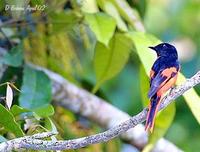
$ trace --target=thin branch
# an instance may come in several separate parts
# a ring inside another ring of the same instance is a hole
[[[84,89],[82,89],[71,83],[58,74],[43,68],[34,66],[34,68],[36,68],[45,72],[51,80],[52,81],[52,85],[53,97],[54,104],[56,104],[70,110],[75,113],[77,113],[96,123],[100,126],[107,129],[111,128],[121,123],[122,122],[131,118],[131,116],[110,104],[106,101],[92,94]],[[135,127],[130,129],[126,132],[119,136],[123,139],[123,140],[132,145],[138,149],[143,149],[148,142],[148,135],[146,131],[145,132],[144,127],[141,123]],[[160,147],[159,143],[162,141],[162,147],[169,150],[178,151],[178,148],[172,143],[171,143],[165,139],[161,138],[155,145],[153,149],[155,151],[157,151]]]
[[[40,137],[40,134],[35,135],[31,136],[27,136],[11,140],[0,144],[0,151],[8,151],[16,149],[22,149],[20,148],[39,150],[59,150],[76,149],[84,147],[89,145],[98,143],[105,142],[114,138],[134,127],[140,123],[144,122],[147,114],[148,109],[146,108],[145,108],[138,114],[108,130],[104,132],[98,134],[80,138],[76,139],[61,141],[56,141],[42,140],[37,137]],[[164,98],[163,99],[161,104],[159,110],[161,110],[165,108],[178,97],[191,88],[200,83],[200,70],[199,72],[189,79],[183,84],[172,89],[168,95]],[[42,133],[41,137],[47,137],[43,135],[46,133]]]
[[[79,87],[69,82],[61,76],[55,73],[43,68],[33,66],[36,68],[45,72],[51,80],[52,81],[53,89],[53,96],[54,104],[56,104],[72,111],[72,112],[80,114],[80,115],[85,117],[91,121],[96,123],[100,126],[107,129],[111,128],[121,123],[122,122],[131,118],[131,116],[110,104],[106,101],[102,99]],[[138,149],[143,149],[148,142],[148,135],[146,131],[145,132],[144,127],[141,123],[135,127],[130,129],[126,132],[119,136],[123,139],[123,140],[132,145]],[[162,145],[167,151],[167,149],[177,151],[178,148],[176,146],[165,139],[162,138]],[[159,147],[159,142],[160,144],[159,140],[153,149],[155,150],[156,152]]]
[[[56,104],[70,110],[75,113],[79,113],[79,114],[96,123],[102,127],[108,129],[113,127],[122,122],[131,118],[128,114],[115,107],[104,100],[90,93],[85,90],[80,88],[73,84],[69,82],[61,76],[60,75],[46,69],[34,65],[30,65],[37,69],[45,72],[51,80],[52,82],[52,93],[54,104]],[[148,135],[146,131],[144,130],[144,126],[141,124],[139,124],[135,127],[130,129],[126,132],[121,135],[120,136],[121,139],[137,148],[138,149],[143,149],[146,144],[147,144],[148,140]],[[154,146],[153,151],[159,151],[159,150],[164,148],[165,150],[172,151],[177,152],[175,151],[180,151],[178,147],[177,147],[172,143],[163,138],[162,138],[158,140],[158,141]],[[162,147],[160,147],[160,143],[162,143]]]

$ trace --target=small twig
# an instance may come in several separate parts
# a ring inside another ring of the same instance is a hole
[[[136,125],[145,121],[148,109],[144,108],[140,113],[112,128],[104,132],[98,134],[71,140],[61,141],[57,141],[39,140],[39,139],[47,137],[54,135],[55,134],[44,133],[38,134],[31,136],[27,136],[19,138],[14,139],[0,144],[0,151],[8,151],[16,149],[22,149],[20,148],[39,150],[59,150],[76,149],[87,146],[93,144],[104,142],[105,142],[112,139],[112,138],[116,137],[125,132],[131,128],[135,127]],[[172,89],[172,91],[164,98],[163,99],[161,104],[159,110],[161,110],[165,108],[178,97],[191,88],[200,83],[200,70],[199,72],[189,79],[183,84]]]
[[[20,145],[22,145],[20,144],[27,140],[28,142],[29,140],[32,141],[32,140],[37,141],[38,139],[42,139],[50,137],[55,135],[58,133],[52,132],[43,132],[45,133],[41,133],[35,134],[31,136],[27,136],[14,139],[7,142],[4,142],[0,144],[0,151],[3,152],[8,152],[13,150],[14,149],[21,149]]]

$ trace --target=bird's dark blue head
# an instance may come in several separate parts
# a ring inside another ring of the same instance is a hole
[[[177,51],[175,47],[172,45],[168,43],[162,43],[158,45],[153,47],[148,47],[154,50],[155,52],[156,50],[157,56],[165,57],[169,57],[177,59],[178,57]]]

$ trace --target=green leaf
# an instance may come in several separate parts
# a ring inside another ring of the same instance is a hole
[[[44,0],[31,0],[31,4],[33,4],[33,6],[38,5],[43,5],[44,4]]]
[[[110,0],[110,2],[111,2],[115,5],[123,19],[129,24],[137,30],[137,31],[141,31],[141,32],[145,31],[144,27],[141,20],[137,10],[134,9],[130,7],[130,6],[127,1],[123,0]]]
[[[29,112],[30,112],[30,110],[23,108],[17,105],[13,105],[10,111],[14,116],[16,116],[22,113]]]
[[[129,1],[130,6],[133,8],[137,9],[141,17],[144,18],[147,6],[147,0],[140,0],[138,1]]]
[[[43,106],[42,106],[38,108],[34,109],[34,112],[40,117],[46,117],[50,116],[54,114],[54,109],[52,105],[45,105]]]
[[[46,117],[50,116],[54,114],[54,110],[53,106],[48,104],[49,105],[44,105],[38,108],[32,110],[30,109],[23,108],[19,106],[15,105],[13,105],[10,111],[14,116],[16,116],[22,113],[29,112],[33,112],[33,116],[35,112],[36,116],[37,114],[37,118],[38,116],[41,117]]]
[[[10,112],[4,107],[0,104],[0,124],[7,130],[13,133],[18,137],[20,137],[24,135],[23,131],[22,130],[18,124],[15,120],[15,119],[11,112]]]
[[[128,59],[130,51],[132,47],[132,43],[130,39],[125,36],[124,34],[116,33],[110,42],[108,48],[103,44],[98,42],[95,49],[94,65],[96,76],[97,81],[96,85],[93,89],[93,92],[96,92],[102,83],[106,82],[105,81],[110,79],[116,75],[122,70],[126,63]]]
[[[114,19],[110,16],[104,13],[95,13],[91,14],[87,13],[85,16],[86,21],[89,25],[89,26],[93,32],[94,32],[97,39],[100,42],[107,46],[114,33],[116,27],[116,23]]]
[[[131,32],[128,34],[133,41],[136,48],[137,53],[148,76],[150,72],[150,70],[153,64],[156,59],[156,55],[155,51],[153,51],[147,47],[152,46],[154,46],[162,42],[152,35],[148,34],[147,34],[140,32]]]
[[[23,113],[30,112],[32,116],[35,116],[35,118],[42,118],[52,116],[54,114],[54,110],[53,106],[48,104],[49,105],[45,105],[38,108],[32,110],[20,107],[20,106],[15,105],[11,108],[10,112],[15,116],[16,116]]]
[[[45,105],[50,103],[51,99],[51,82],[50,80],[44,72],[36,70],[28,66],[25,66],[24,71],[23,79],[23,83],[21,89],[21,93],[19,99],[19,103],[21,107],[29,109],[33,109],[38,108]]]
[[[110,1],[104,0],[97,0],[97,1],[101,8],[102,9],[116,20],[118,29],[120,29],[122,31],[126,31],[128,30],[126,25],[122,18],[121,17],[117,9],[114,5],[114,3],[113,5]]]
[[[22,45],[20,44],[14,47],[8,52],[6,52],[6,53],[3,57],[1,61],[3,64],[9,65],[14,67],[18,67],[22,65],[23,61],[23,52]]]
[[[141,64],[139,72],[140,80],[140,89],[142,100],[143,106],[146,107],[148,106],[149,102],[148,96],[147,95],[150,87],[149,82],[149,78],[146,73],[144,68]]]
[[[143,96],[143,102],[146,107],[147,102],[148,103],[149,103],[149,99],[147,98],[147,94],[149,86],[149,82],[147,82],[147,75],[149,75],[150,70],[156,58],[156,54],[147,47],[152,46],[154,46],[162,42],[153,36],[148,34],[136,32],[134,32],[129,34],[130,37],[133,41],[137,51],[137,53],[141,61],[144,68],[141,68],[140,71],[140,79],[141,93]],[[157,114],[157,117],[156,117],[154,130],[152,134],[150,136],[149,144],[153,144],[160,138],[164,135],[170,126],[173,120],[175,113],[175,104],[170,104],[170,106],[169,106],[161,112]],[[148,144],[146,148],[148,148],[153,147],[149,145]]]
[[[5,8],[5,1],[0,1],[0,11],[4,10]]]
[[[97,3],[96,5],[96,0],[84,0],[83,2],[82,0],[81,10],[84,12],[91,13],[95,13],[99,11],[98,8]]]
[[[74,13],[76,12],[70,11],[64,11],[60,12],[53,12],[49,14],[49,22],[52,23],[54,33],[55,32],[66,30],[69,30],[73,28],[75,24],[76,25],[79,21],[79,19],[78,16]]]

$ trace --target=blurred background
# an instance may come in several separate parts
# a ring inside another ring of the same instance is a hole
[[[53,1],[47,0],[31,0],[26,2],[21,0],[22,4],[28,3],[32,6],[39,5],[47,5],[46,11],[34,11],[24,14],[23,20],[21,17],[23,13],[5,11],[5,4],[19,3],[19,1],[6,1],[0,0],[0,15],[1,23],[7,23],[6,26],[1,27],[0,44],[2,50],[10,50],[15,44],[22,43],[24,50],[24,61],[33,63],[47,68],[58,73],[73,83],[86,89],[91,91],[96,82],[95,72],[93,63],[94,51],[96,40],[95,35],[84,20],[83,12],[92,13],[100,11],[106,12],[102,6],[103,1],[87,0],[57,0]],[[147,32],[155,36],[162,41],[174,44],[178,50],[179,57],[181,64],[181,72],[188,78],[195,74],[200,68],[200,0],[125,0],[131,8],[137,11]],[[128,62],[120,72],[116,76],[102,84],[96,94],[98,96],[105,99],[118,108],[126,112],[130,115],[135,115],[143,109],[140,70],[140,60],[136,54],[131,53]],[[176,113],[173,122],[164,137],[185,151],[190,152],[198,152],[200,148],[200,127],[183,98],[179,97],[176,103]],[[54,107],[56,113],[51,117],[55,125],[61,134],[61,139],[68,139],[87,135],[102,131],[100,127],[84,118],[60,107]],[[120,151],[125,152],[134,151],[132,147],[117,138],[109,142],[90,146],[80,150],[74,150],[72,151],[88,152],[92,151],[101,152],[111,152]],[[22,84],[22,67],[11,67],[3,74],[1,82],[14,81],[19,88]],[[200,85],[194,88],[200,95]],[[122,22],[128,26],[126,27],[132,29],[127,21]],[[16,103],[18,99],[16,95]]]

